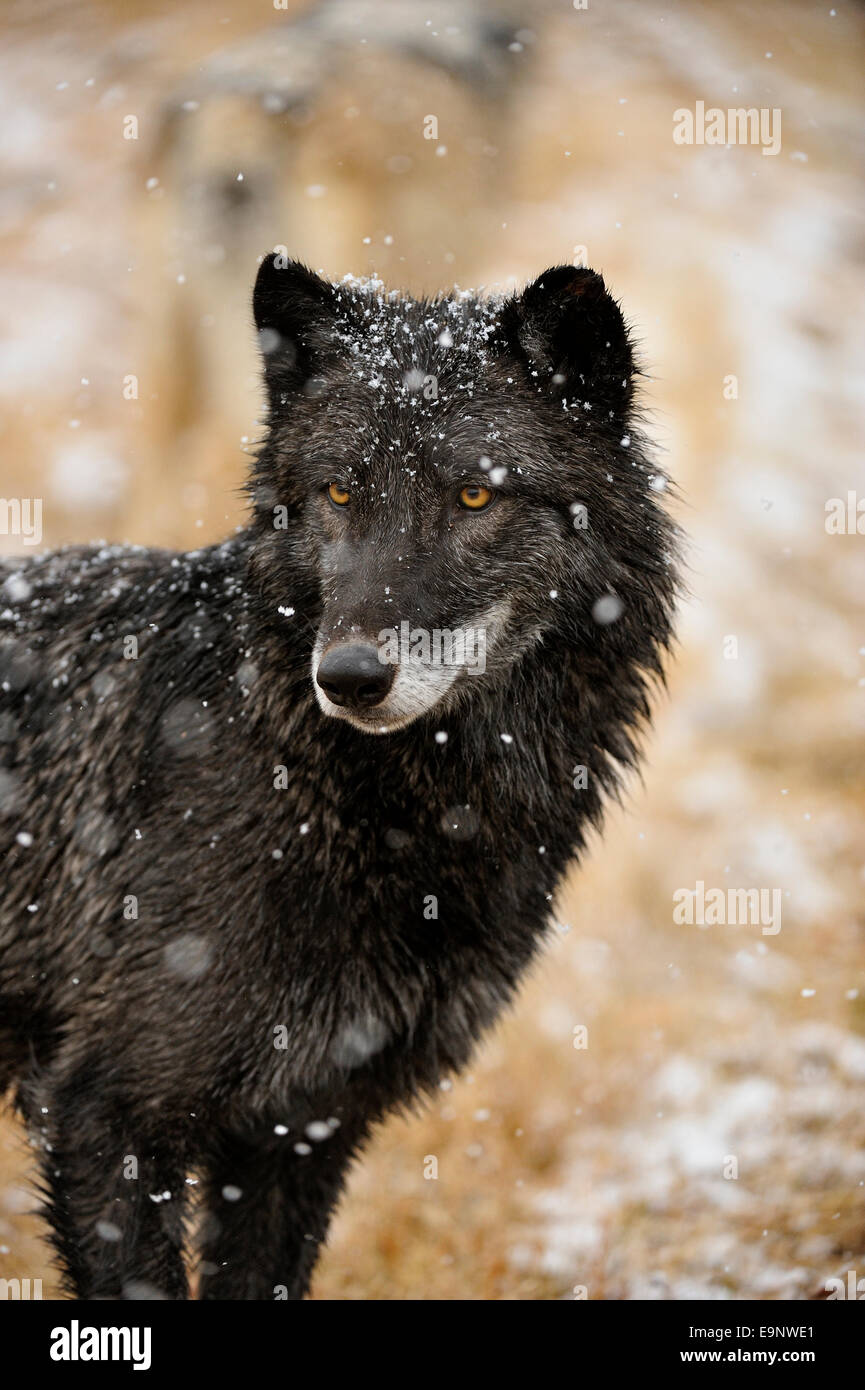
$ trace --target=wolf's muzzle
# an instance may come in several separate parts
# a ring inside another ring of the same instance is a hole
[[[377,646],[367,643],[344,643],[332,647],[324,654],[316,672],[316,683],[334,705],[357,709],[374,707],[384,700],[391,688],[394,678],[394,666],[380,662]]]

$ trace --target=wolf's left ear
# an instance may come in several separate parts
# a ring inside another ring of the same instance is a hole
[[[501,315],[502,329],[510,349],[525,360],[532,382],[561,397],[590,405],[595,420],[623,418],[630,403],[633,387],[634,363],[628,333],[618,306],[607,290],[601,275],[588,269],[564,265],[548,269],[519,295],[506,302]]]
[[[303,265],[276,252],[266,256],[259,269],[253,293],[253,311],[269,385],[278,385],[282,390],[293,385],[300,387],[315,374],[317,365],[321,365],[333,341],[336,301],[334,287]]]

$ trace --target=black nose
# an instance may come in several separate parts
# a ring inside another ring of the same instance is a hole
[[[339,706],[358,707],[373,707],[384,699],[391,687],[394,676],[393,665],[380,662],[377,648],[370,643],[345,643],[335,646],[326,652],[319,664],[316,676],[317,683],[331,702]]]

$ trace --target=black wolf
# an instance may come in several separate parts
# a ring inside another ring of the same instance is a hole
[[[376,1121],[464,1065],[476,1041],[508,1002],[546,934],[550,899],[636,749],[671,628],[676,533],[662,506],[663,477],[650,464],[632,420],[635,367],[623,317],[597,273],[567,266],[550,269],[519,295],[491,300],[460,294],[416,302],[370,282],[327,283],[300,265],[271,256],[262,263],[253,297],[269,399],[269,425],[250,480],[251,523],[223,544],[187,554],[104,546],[65,550],[7,567],[0,619],[2,910],[0,917],[0,1087],[9,1083],[40,1147],[48,1217],[70,1288],[81,1297],[186,1297],[182,1250],[187,1173],[199,1173],[206,1211],[200,1247],[204,1299],[301,1298],[350,1162]],[[435,645],[435,634],[484,634],[482,663],[477,643]],[[410,640],[381,655],[406,623]]]

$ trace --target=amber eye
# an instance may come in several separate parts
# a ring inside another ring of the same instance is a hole
[[[348,504],[350,495],[348,489],[342,488],[338,483],[331,483],[327,490],[330,501],[337,507],[343,507]]]
[[[486,508],[494,498],[491,490],[479,484],[469,484],[461,489],[459,496],[459,504],[466,509],[476,511]]]

